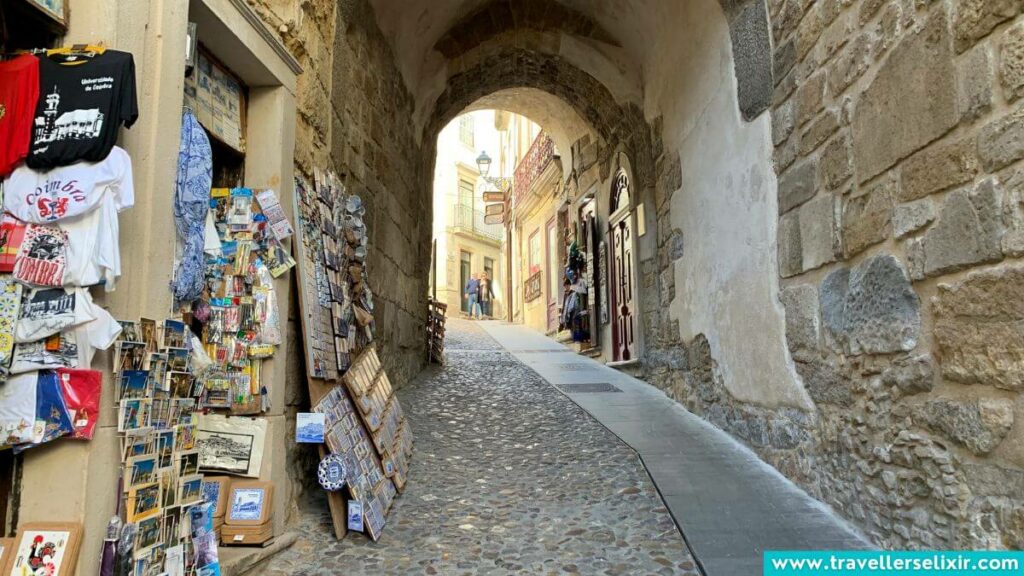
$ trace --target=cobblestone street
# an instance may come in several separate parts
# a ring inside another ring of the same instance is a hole
[[[297,544],[257,571],[270,575],[369,574],[699,574],[691,556],[664,504],[635,453],[591,417],[504,350],[475,323],[449,319],[446,366],[429,368],[398,393],[417,438],[407,491],[396,501],[381,540],[375,543],[355,532],[339,543],[331,533],[325,500],[304,503]]]

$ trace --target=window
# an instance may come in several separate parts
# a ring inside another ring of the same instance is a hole
[[[465,179],[460,179],[458,185],[458,205],[473,208],[475,191],[474,183]]]
[[[474,118],[470,115],[464,115],[459,117],[459,138],[462,143],[470,148],[474,147]]]
[[[541,247],[541,239],[538,228],[529,236],[528,253],[529,276],[531,276],[539,271],[542,254]]]

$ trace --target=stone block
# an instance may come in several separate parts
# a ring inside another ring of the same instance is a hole
[[[935,373],[933,360],[928,354],[899,360],[883,371],[881,378],[885,385],[897,388],[903,396],[932,391],[934,384],[934,377]]]
[[[793,132],[795,127],[794,108],[793,99],[787,101],[783,104],[774,108],[772,112],[772,133],[773,145],[777,146],[784,142]]]
[[[893,216],[893,236],[898,239],[903,238],[925,227],[935,219],[936,215],[935,205],[929,197],[896,206]]]
[[[835,190],[852,176],[851,147],[850,139],[845,132],[841,132],[839,136],[830,141],[824,148],[821,156],[819,168],[821,173],[823,183],[828,190]]]
[[[906,156],[937,138],[956,125],[959,119],[955,75],[946,14],[941,10],[935,10],[923,30],[907,35],[894,48],[857,104],[853,119],[855,163],[861,183],[872,178]]]
[[[850,352],[854,354],[863,353],[885,353],[911,350],[916,346],[920,330],[920,300],[912,288],[906,271],[895,257],[888,255],[877,255],[866,260],[851,270],[848,289],[843,307],[843,322]]]
[[[823,108],[824,96],[826,81],[826,76],[825,71],[820,71],[803,82],[797,90],[795,99],[796,103],[796,125],[801,127],[816,116]]]
[[[828,83],[829,93],[834,97],[839,96],[865,72],[871,64],[874,41],[871,33],[862,33],[855,38],[835,59],[829,67],[828,72]]]
[[[860,4],[859,15],[859,24],[862,26],[868,23],[885,3],[888,0],[865,0]]]
[[[941,141],[917,153],[904,162],[901,168],[902,182],[898,196],[899,201],[905,202],[921,198],[971,181],[979,172],[980,168],[976,154],[977,146],[974,138],[968,137],[953,141]]]
[[[991,110],[993,97],[993,88],[995,75],[989,48],[985,45],[979,45],[965,55],[957,66],[957,74],[959,90],[959,100],[962,120],[973,121],[980,118]]]
[[[892,228],[892,217],[894,202],[895,182],[889,178],[883,178],[883,180],[870,187],[866,192],[858,196],[847,198],[844,203],[842,219],[842,244],[844,257],[848,258],[875,244],[882,242],[890,236]]]
[[[981,384],[1009,390],[1024,390],[1024,266],[1017,266],[973,272],[956,284],[941,284],[933,301],[935,324],[934,332],[942,374],[946,379],[966,384]]]
[[[953,23],[956,49],[957,53],[962,53],[986,36],[998,25],[1016,15],[1021,10],[1021,0],[955,0],[953,11]]]
[[[1010,115],[992,122],[983,128],[978,138],[978,155],[984,168],[991,173],[1024,158],[1024,104],[1016,108]]]
[[[777,85],[793,68],[797,61],[795,42],[790,40],[775,49],[773,64],[773,75]]]
[[[779,219],[778,236],[778,256],[780,275],[784,277],[790,277],[802,273],[802,260],[799,211],[793,211],[784,215]]]
[[[797,158],[800,145],[800,137],[798,133],[788,138],[782,145],[775,148],[774,158],[776,173],[780,173],[790,167]]]
[[[799,208],[799,222],[802,264],[802,271],[812,270],[836,260],[838,241],[836,221],[836,209],[839,201],[834,195],[825,193],[819,195],[806,203]]]
[[[818,355],[820,330],[819,310],[817,289],[813,285],[804,284],[788,287],[783,289],[780,296],[785,312],[786,337],[790,352],[797,359],[809,359]]]
[[[1024,96],[1024,22],[1008,29],[1002,36],[1000,44],[1000,76],[1007,99],[1012,101]]]
[[[839,129],[839,111],[835,109],[831,109],[826,111],[810,124],[801,134],[800,151],[801,155],[806,155],[813,151]]]
[[[835,271],[827,277],[821,288],[822,320],[834,343],[850,354],[878,354],[912,350],[917,344],[921,323],[919,298],[910,285],[910,279],[900,262],[891,255],[879,255],[869,258],[848,272]],[[849,282],[843,282],[844,276]]]
[[[995,449],[1007,434],[1012,426],[1014,418],[1012,401],[1001,398],[984,398],[976,400],[960,400],[949,398],[937,398],[914,408],[914,421],[962,445],[976,455],[984,455]]]
[[[1007,256],[1017,257],[1024,256],[1024,170],[1018,170],[1009,176],[1004,185],[1003,222],[1006,229],[1002,242],[1003,253]]]
[[[779,205],[779,213],[783,214],[802,204],[814,196],[816,192],[817,170],[817,163],[812,159],[807,159],[787,170],[779,179],[778,183]]]
[[[958,190],[948,195],[936,222],[922,237],[921,247],[923,251],[923,272],[925,276],[935,276],[960,270],[976,264],[998,261],[1002,258],[1001,241],[1003,231],[1000,194],[993,179],[987,179],[972,194],[965,190]]]
[[[846,338],[844,322],[844,311],[845,301],[849,286],[849,278],[850,272],[849,268],[842,267],[829,273],[823,281],[820,288],[819,297],[821,312],[821,321],[824,328],[824,334],[830,347],[839,352],[845,349]]]
[[[853,405],[852,384],[849,378],[838,368],[833,364],[822,361],[813,362],[795,362],[797,372],[803,381],[804,387],[810,397],[817,405],[826,404],[847,408]]]

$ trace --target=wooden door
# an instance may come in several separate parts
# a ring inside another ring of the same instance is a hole
[[[613,345],[613,361],[627,361],[633,359],[635,332],[635,311],[633,278],[632,229],[631,220],[628,216],[613,224],[611,232],[612,247]]]
[[[559,300],[563,291],[560,280],[562,267],[558,259],[558,236],[555,218],[550,218],[546,224],[546,245],[547,295],[547,327],[549,331],[558,329],[558,322]]]

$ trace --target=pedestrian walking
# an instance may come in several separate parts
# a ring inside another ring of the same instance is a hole
[[[488,318],[494,317],[492,309],[493,304],[494,294],[491,281],[487,272],[484,272],[480,278],[479,291],[479,299],[483,315]]]
[[[477,274],[474,272],[464,288],[464,299],[468,299],[468,311],[470,319],[473,319],[475,314],[477,320],[481,317],[480,311],[479,296],[480,282]]]

